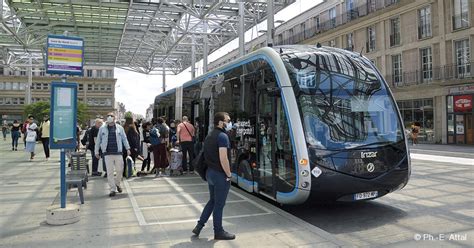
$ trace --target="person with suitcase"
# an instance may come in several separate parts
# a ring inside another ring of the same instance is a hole
[[[182,173],[182,165],[181,167],[183,153],[180,150],[178,146],[176,146],[170,149],[171,154],[170,171],[170,176],[173,176],[174,172],[178,172],[179,171],[181,175]]]

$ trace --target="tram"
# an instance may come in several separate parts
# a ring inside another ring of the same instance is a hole
[[[211,129],[213,114],[222,111],[229,112],[234,126],[228,134],[231,141],[231,166],[233,183],[246,191],[264,196],[282,204],[301,204],[308,201],[358,201],[374,199],[403,188],[408,182],[411,172],[411,162],[400,114],[389,87],[373,64],[365,57],[357,53],[330,47],[299,45],[262,48],[190,81],[181,86],[158,95],[154,103],[154,116],[165,116],[169,119],[179,119],[185,114],[196,127],[198,141],[202,142]]]

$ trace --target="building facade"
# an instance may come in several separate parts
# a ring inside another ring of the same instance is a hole
[[[351,50],[362,54],[370,59],[382,73],[393,92],[407,129],[415,122],[419,122],[421,126],[420,140],[427,143],[474,144],[474,110],[472,101],[474,97],[474,71],[472,71],[473,60],[470,54],[470,47],[474,47],[474,33],[473,23],[474,1],[464,0],[337,0],[333,1],[325,1],[275,29],[275,45],[296,44],[320,44]],[[213,62],[209,68],[217,67],[237,57],[239,51],[233,51],[227,55]],[[265,45],[265,37],[262,36],[246,44],[246,52]]]
[[[87,104],[90,118],[93,118],[98,115],[105,115],[109,112],[114,111],[115,93],[115,88],[116,78],[114,80],[113,67],[92,67],[84,66],[84,74],[82,77],[74,76],[69,77],[67,81],[78,83],[78,100]],[[24,118],[23,113],[24,106],[26,102],[28,81],[27,70],[14,70],[7,68],[0,68],[0,122],[18,120],[20,121]],[[60,77],[46,74],[43,68],[33,68],[33,73],[31,91],[31,103],[42,101],[50,101],[50,90],[51,82],[61,82]]]

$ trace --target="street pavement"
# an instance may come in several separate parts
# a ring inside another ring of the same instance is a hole
[[[124,192],[110,199],[109,194],[106,178],[91,177],[85,195],[85,203],[80,208],[81,216],[79,222],[63,226],[51,226],[46,223],[46,208],[53,204],[58,204],[59,178],[59,151],[53,150],[50,161],[45,161],[41,144],[36,144],[37,156],[33,162],[28,161],[28,155],[23,149],[23,143],[19,147],[19,151],[10,151],[10,138],[6,141],[0,140],[0,227],[0,247],[165,247],[350,247],[350,244],[343,242],[331,234],[294,216],[267,202],[233,187],[230,193],[224,212],[224,228],[238,237],[231,241],[217,241],[213,240],[212,218],[199,237],[193,236],[191,232],[208,198],[207,184],[196,176],[168,177],[156,178],[149,176],[126,180],[123,184]],[[78,204],[79,200],[76,189],[68,191],[68,204]]]
[[[342,203],[306,206],[284,207],[286,211],[318,227],[355,246],[362,247],[474,247],[474,146],[433,145],[422,144],[414,147],[410,146],[412,161],[412,174],[408,185],[403,189],[372,201],[356,203]]]

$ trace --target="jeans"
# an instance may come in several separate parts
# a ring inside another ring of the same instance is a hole
[[[212,212],[213,216],[214,233],[217,234],[222,233],[224,230],[222,224],[223,211],[229,190],[230,190],[230,181],[227,181],[225,173],[214,170],[210,168],[207,171],[206,176],[208,183],[209,188],[210,198],[205,207],[202,213],[198,222],[199,225],[204,226]]]
[[[49,141],[49,137],[45,137],[47,138],[41,138],[42,143],[43,145],[44,151],[46,158],[49,158],[50,156]]]
[[[188,169],[187,154],[189,154],[189,170],[192,171],[194,170],[192,163],[192,161],[194,158],[194,146],[193,142],[189,141],[184,141],[180,143],[182,151],[183,156],[182,157],[182,167],[185,172]]]
[[[124,164],[123,159],[121,154],[116,154],[118,155],[105,155],[104,158],[107,168],[108,176],[107,176],[109,187],[111,192],[116,192],[117,190],[117,186],[121,187],[120,186],[121,181],[122,179],[122,175],[124,168]],[[114,170],[116,173],[116,178],[114,178]]]
[[[94,150],[89,150],[91,151],[92,161],[92,173],[97,173],[98,171],[98,167],[99,159],[97,159],[95,155]]]
[[[18,144],[18,141],[20,137],[20,132],[18,131],[13,131],[12,134],[12,148],[17,148]]]
[[[6,139],[7,134],[7,130],[2,130],[4,140],[5,139]]]

